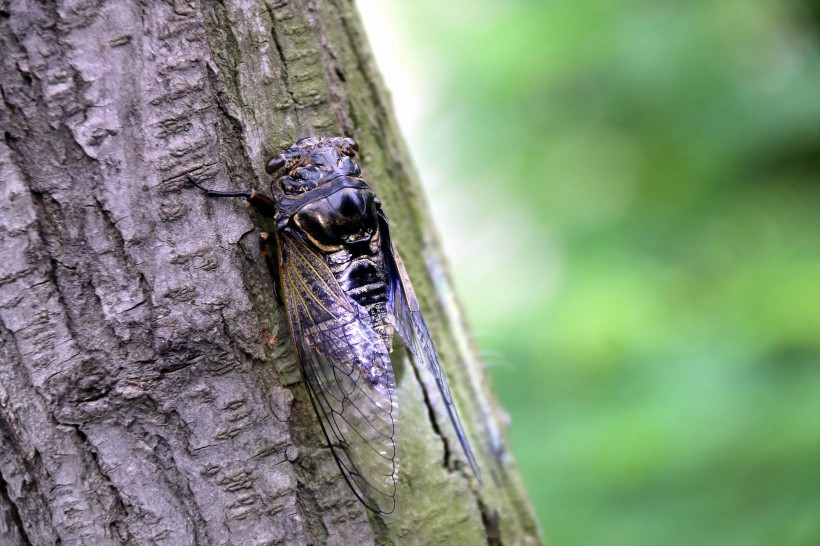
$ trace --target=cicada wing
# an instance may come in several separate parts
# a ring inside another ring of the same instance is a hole
[[[422,362],[433,375],[462,448],[477,479],[481,481],[480,470],[460,419],[439,358],[430,334],[419,307],[416,297],[400,256],[390,238],[388,224],[384,213],[379,214],[382,250],[385,257],[389,281],[388,311],[393,318],[395,329],[418,362]]]
[[[288,316],[299,361],[311,400],[331,450],[344,477],[357,497],[368,508],[379,513],[392,513],[395,508],[398,467],[396,428],[398,413],[396,385],[388,352],[383,341],[370,325],[365,311],[347,297],[320,256],[296,235],[286,232],[280,239],[282,247],[282,282]]]

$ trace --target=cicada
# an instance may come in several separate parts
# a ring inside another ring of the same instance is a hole
[[[391,359],[394,332],[400,336],[415,360],[432,374],[468,462],[477,478],[480,471],[458,415],[442,366],[399,253],[391,240],[388,222],[380,202],[361,175],[361,169],[354,159],[359,147],[352,138],[303,138],[266,162],[266,172],[272,176],[270,198],[254,191],[220,192],[199,187],[209,195],[247,198],[255,210],[274,219],[278,284],[284,304],[301,373],[325,437],[340,470],[356,497],[371,511],[388,514],[395,510],[399,463],[397,429],[398,410],[397,387]]]

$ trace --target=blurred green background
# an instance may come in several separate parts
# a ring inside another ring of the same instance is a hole
[[[459,291],[499,396],[512,417],[511,443],[547,538],[554,545],[820,545],[820,3],[789,1],[603,1],[359,0],[370,38],[425,186]]]

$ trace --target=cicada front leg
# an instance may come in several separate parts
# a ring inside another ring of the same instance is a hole
[[[199,184],[190,176],[186,177],[190,183],[205,193],[206,195],[220,197],[245,197],[253,209],[264,217],[273,218],[276,213],[276,207],[275,202],[271,198],[252,189],[239,191],[218,191],[205,188]]]
[[[246,199],[254,210],[266,218],[274,218],[276,211],[275,202],[271,198],[252,189],[239,191],[217,191],[206,188],[198,184],[189,174],[187,178],[189,182],[209,196],[222,197],[242,197]],[[274,291],[278,302],[282,305],[284,304],[278,285],[280,284],[280,277],[276,237],[267,232],[260,232],[259,239],[260,255],[265,259],[270,275]]]

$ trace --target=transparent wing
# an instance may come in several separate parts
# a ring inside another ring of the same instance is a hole
[[[397,332],[417,360],[425,365],[434,377],[459,440],[476,478],[481,481],[480,470],[459,417],[435,347],[421,312],[414,292],[401,259],[390,238],[388,224],[385,216],[380,212],[380,231],[382,239],[382,248],[387,266],[389,281],[389,289],[388,310],[394,318],[394,325]]]
[[[381,338],[371,327],[365,311],[346,296],[322,259],[295,234],[285,232],[281,238],[282,252],[282,282],[288,316],[298,357],[311,400],[331,450],[343,475],[357,497],[368,508],[379,513],[392,513],[395,508],[398,466],[396,427],[398,412],[395,380],[387,350]]]

